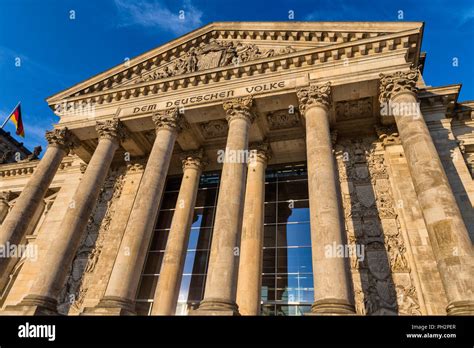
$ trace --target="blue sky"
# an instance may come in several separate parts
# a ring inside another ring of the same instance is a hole
[[[107,69],[212,21],[288,21],[289,10],[294,12],[294,20],[309,21],[425,21],[425,29],[422,49],[428,53],[424,74],[426,83],[434,86],[463,83],[459,101],[474,99],[473,37],[474,31],[474,0],[378,0],[332,0],[326,1],[312,0],[272,1],[244,0],[220,1],[178,0],[173,1],[152,0],[0,0],[0,117],[2,121],[17,102],[21,100],[26,135],[26,139],[16,138],[30,148],[40,144],[45,148],[44,131],[59,120],[46,105],[45,98]],[[4,129],[14,134],[14,128],[11,122]],[[184,11],[184,19],[179,19],[180,11]],[[452,66],[456,57],[459,66]]]

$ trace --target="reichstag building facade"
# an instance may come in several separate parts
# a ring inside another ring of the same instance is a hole
[[[8,315],[380,315],[474,315],[474,181],[474,102],[457,101],[461,85],[429,86],[422,77],[426,54],[421,51],[423,22],[306,22],[264,23],[228,22],[212,23],[114,67],[46,99],[59,122],[45,134],[49,145],[40,160],[25,148],[22,160],[0,163],[0,315]]]

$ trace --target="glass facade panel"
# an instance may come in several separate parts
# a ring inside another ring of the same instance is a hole
[[[296,164],[283,167],[267,169],[265,181],[264,236],[262,277],[261,311],[262,315],[301,315],[309,310],[313,300],[313,284],[308,194],[306,166],[302,164]],[[196,308],[203,297],[218,193],[219,173],[206,173],[201,177],[184,267],[176,314],[185,316],[191,308]],[[137,311],[146,316],[150,311],[164,253],[181,180],[180,176],[168,178],[163,199],[137,297]]]

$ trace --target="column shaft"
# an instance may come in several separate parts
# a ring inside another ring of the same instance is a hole
[[[419,110],[415,86],[418,72],[413,70],[406,73],[399,72],[391,76],[388,84],[382,74],[381,87],[381,102],[389,100],[392,107],[399,106],[398,110],[405,110],[397,113],[395,119],[411,176],[426,225],[431,243],[448,301],[447,315],[474,315],[474,254],[472,244],[445,172],[427,126]],[[396,93],[389,90],[392,86],[400,87]]]
[[[241,159],[238,154],[247,153],[249,127],[253,118],[250,109],[252,98],[242,98],[224,103],[224,108],[227,113],[229,128],[226,146],[226,157],[223,164],[212,239],[211,249],[204,298],[199,307],[196,314],[225,315],[231,315],[238,314],[238,309],[236,303],[236,284],[238,268],[239,245],[242,222],[245,184],[246,176],[246,161]]]
[[[152,315],[175,315],[184,265],[188,243],[191,225],[194,214],[194,210],[201,173],[202,161],[202,152],[187,155],[183,161],[183,177],[167,241],[165,253],[161,268],[158,282],[154,297],[154,301],[152,311]]]
[[[3,191],[5,192],[0,192],[0,224],[2,224],[6,217],[8,213],[10,206],[8,202],[12,199],[12,195],[11,191]]]
[[[240,252],[240,256],[237,291],[237,304],[241,315],[259,315],[260,311],[263,253],[264,225],[265,174],[266,165],[268,158],[268,145],[264,144],[265,148],[259,148],[251,151],[251,156],[248,167],[244,210]]]
[[[67,154],[72,143],[76,141],[72,134],[65,128],[46,132],[46,137],[49,143],[49,145],[43,157],[38,164],[32,176],[17,199],[14,206],[5,219],[0,229],[0,245],[12,244],[17,245],[22,241],[31,223],[36,211],[51,183],[63,158]],[[8,258],[0,258],[0,290],[5,284],[12,269],[15,260]]]
[[[332,150],[328,109],[331,97],[330,84],[319,86],[312,86],[308,89],[298,91],[300,106],[305,116],[309,198],[314,286],[314,295],[315,301],[312,307],[312,313],[331,314],[349,314],[354,313],[350,290],[347,259],[336,255],[326,255],[326,249],[334,245],[343,246],[345,242],[343,238],[344,226],[340,208],[341,204],[334,158]]]
[[[76,191],[57,232],[56,238],[52,242],[49,253],[44,260],[44,265],[33,285],[28,296],[24,298],[23,303],[33,300],[36,305],[43,301],[45,306],[50,306],[49,310],[55,310],[57,298],[63,287],[68,275],[69,268],[75,256],[90,216],[95,206],[102,187],[107,175],[115,153],[120,143],[119,135],[121,127],[117,119],[112,121],[98,122],[97,127],[99,134],[99,141],[97,146]]]
[[[119,250],[104,297],[97,307],[109,309],[109,314],[134,314],[134,301],[144,263],[159,209],[159,207],[173,150],[178,131],[178,123],[179,115],[176,109],[159,112],[153,119],[157,128],[156,138],[145,169]]]

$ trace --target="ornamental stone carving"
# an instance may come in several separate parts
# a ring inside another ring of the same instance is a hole
[[[229,123],[224,120],[210,120],[212,121],[200,123],[199,126],[203,134],[203,135],[206,139],[226,137],[226,136],[228,132],[228,124]]]
[[[256,161],[260,161],[264,163],[266,163],[271,159],[272,155],[272,153],[270,145],[267,141],[262,141],[264,142],[258,142],[250,144],[249,148],[250,152],[249,157],[249,165],[251,165]]]
[[[125,129],[124,124],[115,118],[111,120],[99,121],[96,122],[96,130],[100,139],[107,139],[116,140],[119,142],[123,141],[127,135],[126,127]]]
[[[299,102],[299,108],[302,114],[305,115],[306,110],[313,106],[321,106],[329,110],[332,101],[331,88],[331,83],[327,82],[326,84],[320,85],[312,85],[308,87],[301,88],[297,91],[297,95]]]
[[[336,145],[336,158],[339,170],[346,222],[347,239],[350,246],[355,250],[359,248],[363,256],[362,260],[355,255],[350,255],[351,260],[350,265],[355,279],[361,279],[361,284],[356,287],[356,306],[358,314],[376,315],[387,314],[399,314],[414,315],[421,312],[416,290],[411,277],[411,269],[401,228],[395,208],[395,204],[390,184],[389,172],[385,163],[384,148],[380,145],[383,140],[370,137],[350,139],[345,138],[339,139]]]
[[[253,98],[252,96],[246,96],[248,97],[237,98],[229,100],[223,103],[223,107],[226,114],[226,118],[229,123],[233,120],[238,118],[243,119],[251,123],[255,120],[255,114],[252,112]]]
[[[166,129],[171,130],[178,132],[183,128],[183,119],[177,108],[172,108],[160,111],[159,111],[152,116],[152,119],[155,125],[156,130],[162,129]]]
[[[280,49],[263,49],[254,44],[247,44],[239,42],[210,40],[212,41],[204,44],[199,47],[193,47],[180,57],[164,64],[152,72],[143,74],[135,81],[138,83],[157,80],[199,71],[232,65],[237,65],[255,60],[291,53],[296,51],[293,47],[287,46]]]
[[[68,152],[75,147],[79,146],[79,141],[77,137],[65,127],[61,128],[54,129],[50,131],[46,131],[45,136],[49,146],[59,147],[65,151]]]
[[[199,170],[202,170],[208,163],[206,158],[204,152],[203,148],[199,148],[201,149],[189,151],[182,154],[181,155],[182,167],[183,171],[187,169],[192,168]]]
[[[390,75],[380,74],[379,95],[379,100],[381,104],[389,102],[396,94],[404,92],[408,92],[416,94],[417,92],[416,82],[417,82],[419,72],[418,69],[413,68],[406,72],[402,72],[400,71]]]
[[[337,120],[340,121],[359,119],[366,118],[371,118],[373,115],[372,100],[373,99],[369,97],[356,100],[342,101],[335,103],[335,109]]]
[[[8,202],[14,198],[16,196],[10,191],[0,191],[0,202],[8,204]]]
[[[295,109],[293,113],[290,113],[288,109],[284,109],[268,113],[266,117],[270,130],[276,130],[293,128],[301,126],[300,116],[299,112]]]

